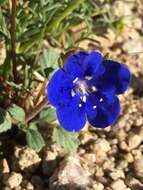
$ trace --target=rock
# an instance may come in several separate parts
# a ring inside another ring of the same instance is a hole
[[[111,149],[109,142],[107,140],[103,139],[100,138],[99,140],[98,138],[94,145],[93,150],[96,157],[96,163],[101,164],[107,159],[107,151],[108,153]]]
[[[136,159],[134,162],[134,168],[136,175],[137,176],[141,179],[143,180],[143,155],[140,159]]]
[[[115,162],[111,159],[110,158],[108,159],[104,162],[102,166],[103,170],[107,170],[105,171],[110,170],[108,171],[114,170],[115,164]],[[112,156],[112,158],[113,158],[113,157]]]
[[[9,173],[10,171],[8,163],[6,159],[2,159],[0,162],[0,170],[2,173],[3,174]]]
[[[104,176],[104,173],[102,168],[100,167],[98,167],[95,173],[96,178],[97,177],[101,177]]]
[[[118,17],[130,15],[132,14],[130,7],[131,6],[127,6],[127,4],[125,2],[121,1],[115,1],[113,4],[113,8],[114,14],[118,16]]]
[[[128,146],[126,142],[124,141],[122,141],[122,143],[121,141],[119,145],[122,150],[126,150],[127,151],[128,150]]]
[[[116,180],[120,178],[125,178],[125,174],[124,174],[123,170],[117,170],[116,168],[116,170],[110,173],[109,174],[110,177],[114,180]]]
[[[131,134],[130,136],[129,134],[128,140],[127,138],[129,148],[130,150],[133,149],[137,148],[140,144],[141,142],[142,141],[140,136],[136,134]]]
[[[109,151],[110,151],[111,148],[109,142],[105,139],[97,139],[96,143],[95,141],[94,150],[96,151],[100,151],[98,150],[105,152],[105,153]]]
[[[15,187],[14,190],[22,190],[21,186],[17,186],[19,187]]]
[[[142,153],[140,149],[133,149],[131,152],[134,157],[135,160],[142,158]]]
[[[39,176],[32,176],[31,181],[33,185],[34,183],[34,185],[38,190],[42,190],[44,186],[44,183],[41,177]]]
[[[34,190],[34,187],[29,181],[26,186],[26,189],[29,190]]]
[[[115,181],[111,184],[111,188],[114,190],[127,190],[127,188],[123,180],[119,179]]]
[[[80,158],[77,156],[73,157],[71,156],[61,162],[60,167],[54,172],[53,176],[50,177],[49,184],[50,190],[56,190],[60,189],[61,186],[66,186],[67,184],[69,189],[73,187],[85,187],[90,183],[89,172],[83,168],[80,162]]]
[[[142,24],[142,19],[138,17],[133,19],[133,24],[134,28],[139,29],[141,28],[143,23]]]
[[[6,185],[12,189],[17,187],[21,184],[22,180],[22,175],[18,173],[14,172],[11,173],[5,176],[3,181],[5,185]]]
[[[123,129],[119,129],[116,135],[119,141],[122,142],[124,139],[125,141],[126,135],[127,135]],[[124,123],[123,126],[125,126]],[[123,120],[123,119],[122,118],[122,120]],[[120,122],[120,121],[119,120],[119,122]],[[126,123],[126,122],[125,121],[125,123]],[[120,125],[119,124],[119,126],[120,126]]]
[[[143,188],[143,184],[137,179],[133,177],[131,177],[127,179],[126,182],[129,187],[133,190],[142,190]]]
[[[117,166],[117,169],[122,169],[120,170],[124,169],[123,170],[127,168],[128,168],[128,164],[127,160],[120,160]]]
[[[132,40],[134,39],[130,39],[126,41],[123,45],[123,50],[128,53],[133,53],[142,52],[143,50],[143,46],[141,41],[139,40],[134,40],[136,39]]]
[[[143,127],[141,127],[138,134],[142,140],[143,142]]]
[[[41,159],[37,153],[32,149],[31,149],[28,147],[24,147],[22,148],[16,147],[15,152],[15,158],[14,156],[12,165],[13,169],[17,170],[21,169],[19,170],[28,170],[30,172],[34,172],[37,167],[38,167],[41,160]]]
[[[134,159],[131,153],[127,153],[125,156],[125,161],[126,159],[128,163],[131,163],[135,160]]]
[[[93,186],[93,190],[104,190],[104,185],[100,183],[95,183]]]

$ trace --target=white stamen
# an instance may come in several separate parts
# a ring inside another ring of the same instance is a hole
[[[82,107],[82,104],[79,104],[79,107]]]
[[[85,76],[85,79],[90,80],[93,78],[90,76]]]
[[[76,83],[77,82],[79,78],[77,76],[73,81],[73,83]]]
[[[98,107],[95,105],[94,104],[93,109],[96,109]]]
[[[86,102],[86,96],[83,96],[82,99],[83,102]]]
[[[76,93],[73,91],[73,88],[71,91],[71,96],[74,97]]]
[[[103,102],[103,98],[99,98],[101,99],[98,101]]]

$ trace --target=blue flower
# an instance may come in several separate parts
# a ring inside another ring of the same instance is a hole
[[[83,128],[87,120],[93,127],[100,128],[104,128],[110,125],[114,124],[119,115],[120,111],[120,104],[117,95],[121,94],[126,91],[130,83],[131,79],[131,75],[127,67],[124,65],[114,61],[105,59],[100,53],[96,51],[88,52],[79,52],[73,55],[69,56],[65,64],[63,69],[58,69],[52,77],[47,87],[48,95],[48,99],[51,104],[56,108],[57,117],[62,127],[67,130],[72,132],[76,132]]]

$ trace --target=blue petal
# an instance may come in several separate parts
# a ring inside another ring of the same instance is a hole
[[[91,104],[90,109],[87,110],[87,118],[90,124],[95,127],[98,128],[104,128],[110,125],[114,124],[114,123],[118,117],[120,112],[120,106],[118,98],[116,96],[103,93],[97,91],[97,92],[94,93],[94,95],[90,96],[88,100],[88,104]],[[91,108],[92,106],[92,110]],[[88,107],[89,109],[89,106]]]
[[[77,52],[79,53],[69,56],[65,64],[64,65],[64,70],[71,76],[73,80],[77,77],[79,77],[79,78],[83,76],[83,72],[81,68],[81,64],[82,64],[85,58],[88,54],[83,52]]]
[[[67,105],[65,106],[59,106],[57,109],[57,117],[62,127],[66,130],[72,132],[77,132],[84,127],[86,120],[86,116],[85,112],[84,105],[81,107],[79,107],[80,100],[77,100],[77,98],[73,98],[71,102]]]
[[[59,69],[59,70],[55,72],[50,81],[47,87],[48,95],[48,99],[50,103],[54,106],[57,106],[62,104],[66,104],[70,101],[72,97],[71,96],[71,89],[73,84],[71,79],[68,77],[67,73],[66,73],[61,69]]]
[[[124,65],[114,61],[109,60],[105,60],[107,61],[104,61],[105,71],[102,76],[99,77],[94,79],[94,82],[97,88],[102,91],[111,93],[116,94],[120,94],[126,91],[130,83],[131,79],[131,75],[129,69]]]
[[[102,73],[104,72],[104,68],[102,64],[104,58],[103,57],[99,52],[93,51],[85,58],[82,68],[84,73],[84,76],[91,76],[95,75],[96,77],[98,71],[98,76],[100,72]],[[100,69],[99,67],[100,65]]]

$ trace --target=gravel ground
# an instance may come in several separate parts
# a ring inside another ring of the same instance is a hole
[[[60,149],[57,145],[52,144],[49,129],[41,129],[47,145],[39,154],[27,147],[17,146],[15,148],[9,159],[5,159],[1,160],[0,167],[1,171],[0,176],[0,190],[66,190],[76,189],[87,190],[143,190],[143,105],[143,91],[142,87],[143,83],[143,40],[142,36],[143,32],[143,4],[142,0],[128,0],[127,2],[123,1],[115,1],[112,6],[117,15],[122,15],[126,16],[126,25],[123,33],[117,36],[113,30],[109,29],[102,38],[100,37],[92,36],[102,44],[102,48],[100,48],[103,53],[110,53],[113,57],[122,62],[127,64],[133,74],[133,79],[131,87],[125,94],[120,97],[121,103],[121,115],[120,117],[114,126],[103,129],[94,129],[87,126],[80,135],[81,144],[76,155],[74,157],[66,155],[64,151]],[[78,44],[86,49],[96,48],[94,44],[89,44],[85,41]]]

